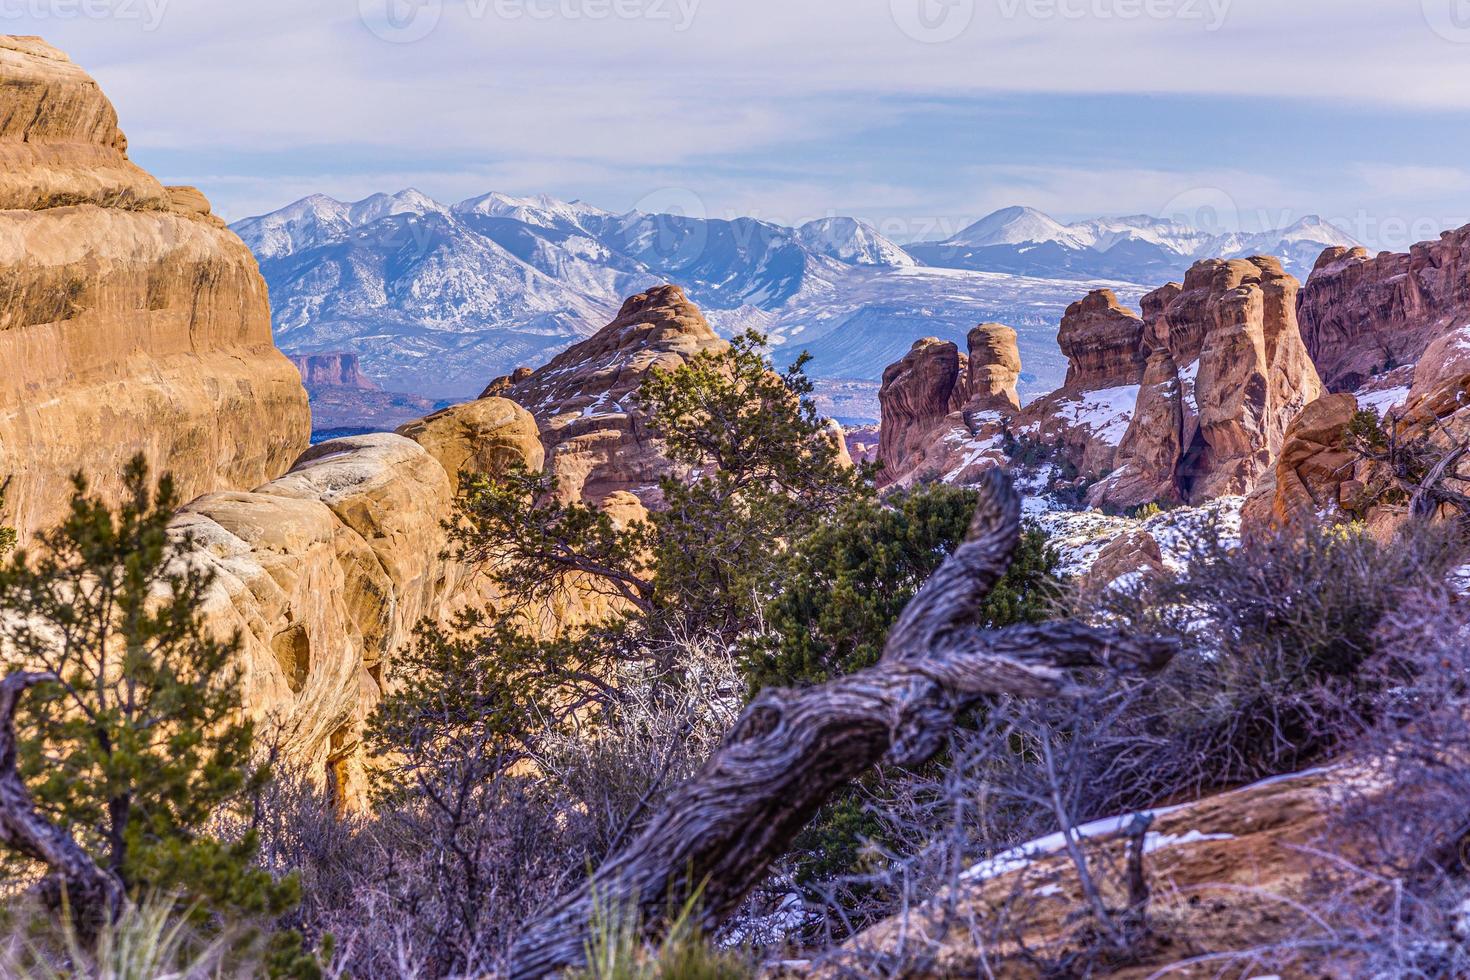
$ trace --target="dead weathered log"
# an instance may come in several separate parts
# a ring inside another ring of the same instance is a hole
[[[15,715],[22,694],[35,685],[56,679],[52,674],[14,673],[0,681],[0,844],[46,865],[51,872],[41,886],[43,895],[53,908],[59,908],[63,894],[72,911],[74,924],[85,932],[102,921],[116,915],[124,898],[121,881],[100,867],[70,835],[37,812],[34,801],[18,772]]]
[[[512,978],[541,978],[584,963],[595,907],[640,910],[653,938],[668,915],[698,890],[703,927],[711,931],[733,912],[814,814],[840,787],[881,761],[911,767],[930,759],[942,747],[959,713],[992,693],[1044,698],[1077,691],[1067,668],[1104,666],[1131,671],[1159,670],[1173,655],[1172,645],[1067,621],[986,631],[975,624],[980,604],[1008,568],[1020,535],[1020,504],[1008,480],[996,470],[983,484],[981,502],[965,542],[914,598],[892,631],[878,666],[807,690],[767,690],[747,708],[716,755],[691,780],[674,792],[637,838],[612,854],[584,886],[562,899],[530,927],[512,951]]]

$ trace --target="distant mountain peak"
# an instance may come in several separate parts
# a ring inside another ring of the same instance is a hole
[[[1018,245],[1053,241],[1074,245],[1081,245],[1064,225],[1045,213],[1027,206],[1012,206],[994,212],[967,227],[945,243],[949,244],[982,247],[1002,245]]]
[[[454,206],[453,210],[458,213],[511,219],[542,228],[576,227],[588,217],[612,217],[611,213],[579,201],[564,201],[545,194],[523,197],[496,191],[468,199]]]
[[[909,267],[917,265],[916,260],[896,244],[865,222],[849,217],[829,217],[808,222],[797,229],[797,238],[807,247],[817,253],[849,264],[891,267]]]

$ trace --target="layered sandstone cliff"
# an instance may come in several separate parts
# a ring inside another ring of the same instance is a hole
[[[600,504],[617,494],[632,494],[648,506],[657,502],[659,479],[673,470],[647,426],[647,418],[637,401],[637,391],[650,371],[675,369],[701,352],[719,352],[728,347],[714,332],[697,307],[688,300],[680,286],[660,286],[626,300],[616,319],[590,338],[566,350],[535,372],[523,369],[492,382],[485,392],[514,400],[531,411],[539,425],[550,471],[556,476],[562,498]]]
[[[1301,293],[1299,313],[1304,340],[1329,390],[1353,391],[1374,375],[1418,361],[1432,341],[1470,321],[1470,226],[1442,234],[1439,241],[1416,244],[1409,253],[1382,253],[1373,257],[1364,249],[1331,248],[1321,256]]]
[[[249,249],[210,212],[208,202],[193,188],[166,188],[129,161],[115,110],[94,81],[58,51],[36,38],[0,37],[0,359],[8,366],[0,380],[0,474],[11,479],[4,518],[25,539],[64,515],[72,473],[84,471],[104,498],[117,493],[122,462],[141,450],[156,469],[172,471],[184,498],[216,489],[253,487],[283,473],[308,444],[310,418],[300,376],[273,344],[266,288]]]

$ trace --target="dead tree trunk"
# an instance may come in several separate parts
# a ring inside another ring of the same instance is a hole
[[[75,840],[36,811],[33,800],[17,771],[17,742],[14,720],[19,700],[27,689],[56,678],[51,674],[13,673],[0,681],[0,844],[47,865],[51,873],[40,887],[49,907],[59,910],[63,893],[74,917],[74,924],[85,934],[102,921],[114,917],[121,907],[124,889],[118,879],[98,866]]]
[[[637,838],[613,854],[581,888],[563,898],[530,927],[512,951],[512,978],[541,978],[584,963],[594,906],[640,910],[652,935],[698,889],[703,926],[711,931],[734,911],[807,822],[836,790],[880,761],[910,767],[928,760],[942,747],[958,713],[991,693],[1043,698],[1076,691],[1065,669],[1101,666],[1133,671],[1161,669],[1175,652],[1170,644],[1065,622],[984,631],[976,625],[977,609],[1008,567],[1020,535],[1020,500],[1004,476],[994,470],[982,485],[982,498],[965,544],[932,576],[893,628],[878,666],[807,690],[767,690],[747,708],[716,755],[689,782],[674,792]]]

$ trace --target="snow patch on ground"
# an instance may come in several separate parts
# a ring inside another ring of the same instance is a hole
[[[961,880],[969,882],[985,881],[1026,868],[1038,860],[1058,854],[1067,847],[1067,837],[1061,830],[996,855],[976,864],[960,875]],[[1100,819],[1072,828],[1071,835],[1074,841],[1106,838],[1122,834],[1140,817],[1158,819],[1184,810],[1195,804],[1184,803],[1172,806]],[[1181,834],[1147,833],[1144,839],[1144,853],[1202,842],[1233,839],[1234,835],[1225,833],[1209,834],[1191,829]],[[1264,780],[1233,792],[1244,793],[1295,780],[1312,777],[1328,772],[1330,768],[1315,768]]]
[[[1120,444],[1129,427],[1139,397],[1140,385],[1128,385],[1106,389],[1082,392],[1076,398],[1063,401],[1058,406],[1058,415],[1076,427],[1086,427],[1094,437],[1112,446]]]
[[[1214,525],[1223,544],[1231,548],[1239,543],[1241,513],[1245,497],[1224,497],[1200,506],[1167,510],[1143,520],[1106,514],[1099,511],[1046,511],[1040,504],[1026,512],[1049,537],[1061,558],[1060,574],[1068,577],[1086,574],[1102,551],[1118,537],[1135,530],[1147,531],[1158,542],[1165,566],[1173,570],[1184,570],[1197,545]]]
[[[1381,415],[1387,414],[1390,410],[1403,404],[1409,393],[1409,389],[1406,385],[1389,389],[1359,394],[1358,399],[1359,408],[1364,410],[1373,409]]]

